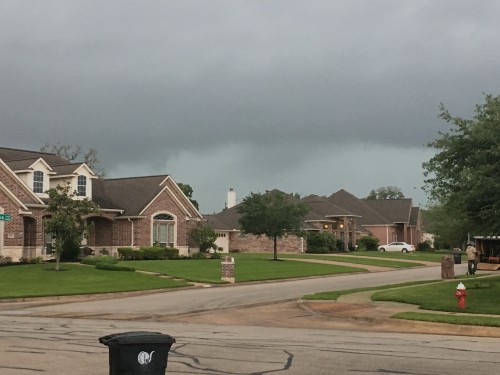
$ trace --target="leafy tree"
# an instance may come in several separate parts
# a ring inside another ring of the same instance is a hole
[[[470,232],[483,235],[496,234],[500,233],[500,96],[485,95],[485,103],[476,106],[474,115],[470,120],[452,116],[446,108],[441,104],[439,117],[452,127],[446,132],[440,132],[438,138],[427,145],[439,151],[433,158],[423,164],[425,178],[425,190],[429,193],[431,202],[445,211],[447,215],[466,226]]]
[[[55,242],[54,248],[56,256],[56,270],[59,270],[59,263],[63,249],[73,243],[80,243],[87,233],[86,216],[92,214],[98,214],[100,211],[96,204],[87,198],[81,198],[76,191],[71,192],[69,183],[63,186],[58,185],[54,188],[49,189],[47,192],[49,196],[48,205],[46,212],[50,215],[44,221],[44,226],[47,233],[51,234],[52,238]]]
[[[465,242],[466,242],[470,225],[467,219],[462,216],[459,212],[454,212],[452,207],[448,208],[442,205],[438,205],[436,204],[421,211],[425,231],[434,234],[435,238],[434,243],[435,247],[442,249],[445,248],[462,247]]]
[[[371,190],[369,194],[369,195],[365,198],[369,200],[384,199],[400,199],[404,198],[404,195],[399,187],[393,186],[388,186],[384,187],[380,187],[376,189]]]
[[[239,221],[243,233],[249,233],[259,236],[264,235],[273,241],[274,247],[274,260],[278,260],[277,253],[277,239],[289,234],[302,235],[301,226],[308,209],[305,205],[292,196],[286,194],[277,190],[274,190],[265,194],[252,193],[244,199],[237,209],[238,213],[241,214]]]
[[[182,191],[195,207],[198,211],[199,207],[198,203],[196,200],[192,199],[193,193],[193,189],[189,184],[177,183],[177,184]]]
[[[193,229],[191,233],[191,237],[199,247],[200,252],[205,253],[211,248],[215,250],[217,249],[215,242],[217,238],[215,231],[210,227],[206,225],[202,225]]]
[[[97,156],[97,150],[93,148],[89,148],[85,153],[83,147],[79,145],[75,145],[61,144],[62,143],[58,142],[54,144],[45,143],[45,145],[41,147],[40,152],[47,152],[55,154],[68,161],[71,162],[75,161],[79,159],[86,163],[92,170],[97,175],[102,178],[106,177],[104,169],[100,166],[100,162]]]

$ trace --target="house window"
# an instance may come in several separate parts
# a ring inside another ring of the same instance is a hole
[[[78,196],[86,196],[86,190],[87,180],[86,176],[80,175],[79,174],[77,184],[77,188]]]
[[[36,193],[43,193],[43,183],[44,175],[42,171],[35,171],[33,177],[33,191]]]
[[[167,214],[159,214],[153,217],[153,245],[163,247],[173,247],[175,242],[174,240],[175,230],[175,219],[171,215]]]

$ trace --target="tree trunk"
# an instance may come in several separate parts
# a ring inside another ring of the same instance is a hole
[[[274,260],[278,260],[277,251],[277,238],[276,235],[273,239],[274,249]]]

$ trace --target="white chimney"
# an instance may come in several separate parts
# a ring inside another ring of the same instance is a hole
[[[236,205],[236,193],[233,188],[230,188],[228,192],[227,193],[227,198],[226,207],[229,208],[230,208]]]

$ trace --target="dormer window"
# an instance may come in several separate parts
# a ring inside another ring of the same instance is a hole
[[[87,177],[82,175],[79,175],[78,177],[77,184],[77,188],[78,196],[86,196]]]
[[[43,183],[44,177],[44,173],[41,171],[35,171],[33,175],[33,191],[36,193],[43,193],[44,191]]]

